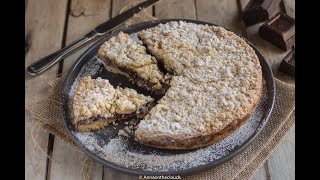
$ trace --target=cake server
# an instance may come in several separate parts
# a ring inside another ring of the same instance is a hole
[[[29,74],[34,76],[39,74],[45,71],[63,59],[75,52],[88,43],[98,39],[103,36],[113,31],[127,20],[137,13],[159,1],[160,0],[148,0],[143,2],[142,2],[119,15],[97,26],[94,30],[90,32],[80,39],[71,43],[67,46],[31,64],[27,69]]]

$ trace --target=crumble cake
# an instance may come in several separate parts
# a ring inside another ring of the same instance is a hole
[[[249,118],[259,101],[262,87],[262,73],[260,63],[253,49],[242,39],[233,33],[220,27],[173,21],[165,24],[160,24],[152,28],[138,32],[139,37],[147,47],[150,53],[156,57],[168,71],[174,74],[170,83],[170,87],[165,94],[138,125],[135,134],[135,139],[141,143],[150,146],[168,149],[191,149],[206,146],[222,139],[239,127]]]
[[[169,75],[164,75],[159,69],[157,64],[157,60],[152,56],[146,52],[146,48],[143,46],[141,41],[136,41],[131,38],[128,34],[121,32],[116,36],[112,37],[101,46],[98,52],[100,59],[102,59],[108,70],[114,72],[122,74],[128,77],[128,78],[139,86],[143,87],[158,94],[164,94],[168,86],[167,82],[170,77]]]
[[[96,130],[102,128],[111,122],[119,119],[137,115],[143,117],[149,110],[152,104],[153,100],[150,96],[146,96],[139,94],[133,89],[117,87],[115,88],[110,84],[108,80],[102,79],[100,77],[96,79],[92,79],[88,76],[82,78],[79,83],[74,94],[72,108],[74,123],[77,129],[81,131],[87,131]]]
[[[129,35],[122,32],[108,40],[100,47],[98,54],[108,69],[126,75],[130,80],[147,89],[164,95],[153,108],[149,108],[153,98],[143,96],[134,104],[131,98],[135,99],[139,95],[135,90],[118,88],[114,89],[106,80],[92,80],[88,77],[78,86],[74,103],[75,124],[79,129],[90,130],[98,129],[106,125],[109,120],[118,119],[124,116],[138,113],[147,114],[139,123],[135,131],[135,140],[143,144],[154,147],[168,149],[192,149],[207,146],[222,139],[240,127],[251,115],[259,101],[262,89],[262,73],[259,60],[253,49],[242,39],[233,33],[221,27],[188,23],[181,21],[177,22],[173,21],[165,24],[160,24],[152,28],[140,31],[138,35],[142,41],[134,41]],[[159,62],[172,76],[164,75],[157,66]],[[87,105],[92,104],[92,97],[96,97],[98,110]],[[104,92],[102,96],[91,95],[87,92]],[[98,106],[101,100],[109,105]],[[106,82],[102,89],[99,84],[106,81]],[[147,53],[144,43],[151,55]],[[128,93],[132,95],[129,99]],[[93,119],[104,119],[93,121]]]

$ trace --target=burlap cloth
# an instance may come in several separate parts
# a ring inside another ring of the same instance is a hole
[[[213,179],[217,180],[236,179],[250,179],[263,163],[275,149],[278,145],[295,125],[295,85],[286,83],[275,78],[276,91],[276,95],[274,107],[272,114],[262,133],[259,136],[248,148],[231,160],[218,167],[196,175],[184,177],[184,179]],[[50,93],[36,102],[27,107],[27,109],[31,114],[34,124],[38,126],[45,131],[54,135],[61,140],[75,148],[78,148],[72,141],[67,132],[62,120],[60,113],[60,108],[59,104],[60,92],[64,80],[64,76],[56,79],[51,83],[52,88]],[[141,12],[125,24],[128,25],[156,18],[144,12]]]

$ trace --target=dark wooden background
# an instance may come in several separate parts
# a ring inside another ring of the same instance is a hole
[[[67,44],[77,39],[91,30],[97,25],[119,14],[119,11],[125,6],[136,1],[132,0],[25,0],[25,4],[26,10],[25,15],[26,25],[25,32],[27,51],[25,57],[25,65],[26,67],[38,59],[63,47]],[[267,59],[275,74],[279,78],[294,84],[294,80],[276,71],[281,60],[287,53],[276,48],[260,38],[257,34],[259,24],[248,28],[245,28],[239,19],[238,12],[238,5],[237,0],[163,0],[146,10],[157,18],[181,18],[196,19],[221,25],[233,31],[246,37],[256,45]],[[83,179],[81,172],[82,164],[84,153],[76,151],[52,135],[35,129],[35,133],[38,137],[38,142],[42,149],[37,148],[32,139],[30,133],[32,126],[29,115],[26,111],[25,144],[25,178],[29,180],[63,180],[61,179],[76,180]],[[285,140],[262,166],[258,171],[253,179],[266,180],[289,180],[294,179],[295,163],[294,148],[294,129]],[[47,94],[49,90],[49,86],[48,82],[55,78],[59,72],[67,72],[75,60],[86,48],[69,57],[63,62],[37,77],[31,77],[26,74],[26,106],[39,98]],[[119,179],[137,179],[137,177],[124,174],[105,167],[97,163],[93,163],[94,167],[90,179],[100,180]],[[283,0],[284,8],[289,15],[294,17],[295,0]],[[249,0],[241,0],[243,6]]]

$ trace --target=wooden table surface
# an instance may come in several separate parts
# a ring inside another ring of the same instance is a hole
[[[26,24],[25,29],[26,45],[28,49],[25,56],[25,67],[40,58],[59,49],[90,31],[94,27],[112,17],[116,16],[123,7],[135,1],[133,0],[25,0],[25,16]],[[280,62],[286,53],[274,47],[260,38],[257,34],[258,25],[247,28],[239,21],[237,0],[163,0],[146,10],[158,18],[181,18],[196,19],[221,25],[237,33],[244,35],[258,47],[266,58],[274,73],[278,77],[289,81],[293,81],[277,71]],[[84,179],[81,173],[82,163],[85,154],[74,150],[54,136],[44,132],[35,130],[35,133],[38,137],[38,143],[43,149],[36,148],[30,133],[32,126],[30,119],[30,115],[26,112],[25,129],[25,179],[30,180],[63,180],[61,179],[75,180]],[[293,130],[257,172],[253,179],[262,180],[290,180],[295,179],[295,157],[294,148],[295,150],[294,130]],[[87,47],[67,58],[64,62],[56,65],[46,72],[36,77],[31,77],[26,74],[26,94],[25,98],[26,106],[35,101],[40,97],[46,95],[49,90],[49,83],[59,72],[67,72],[75,60]],[[137,177],[117,172],[98,163],[94,162],[94,166],[90,179],[100,180],[119,179],[137,179]],[[287,13],[294,18],[295,1],[294,0],[284,0],[283,4]],[[245,4],[249,0],[243,0],[241,4]]]

